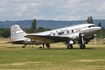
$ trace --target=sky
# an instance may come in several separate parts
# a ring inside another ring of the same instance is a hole
[[[90,16],[92,16],[94,20],[95,19],[105,19],[105,0],[0,0],[0,21],[11,20],[11,21],[18,20],[30,20],[34,19],[41,20],[61,20],[65,21],[68,20],[66,21],[77,20],[85,20]]]

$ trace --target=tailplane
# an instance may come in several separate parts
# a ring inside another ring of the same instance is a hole
[[[19,25],[14,25],[12,26],[11,27],[11,40],[14,41],[23,41],[27,38],[23,37],[28,34],[26,33],[21,29]]]

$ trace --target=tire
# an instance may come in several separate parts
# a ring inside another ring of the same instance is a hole
[[[69,44],[67,47],[67,49],[73,49],[73,46]]]
[[[22,46],[22,48],[25,48],[25,46]]]
[[[49,50],[50,48],[50,44],[46,44],[46,46]]]
[[[85,49],[85,45],[80,45],[80,49]]]

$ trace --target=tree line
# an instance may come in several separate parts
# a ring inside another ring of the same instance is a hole
[[[10,37],[10,28],[0,28],[0,37],[2,37],[6,38]]]

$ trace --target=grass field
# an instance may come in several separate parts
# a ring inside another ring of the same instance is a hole
[[[5,40],[1,40],[0,43],[0,70],[105,70],[105,44],[101,44],[104,42],[102,41],[98,41],[96,46],[95,44],[94,46],[93,42],[91,42],[87,45],[86,49],[79,49],[79,46],[78,45],[74,45],[74,49],[69,49],[71,50],[66,49],[66,46],[62,43],[51,44],[51,48],[53,49],[46,49],[48,48],[42,49],[40,49],[39,46],[35,46],[34,48],[28,46],[24,49],[20,47],[23,45],[16,45],[5,43],[6,42]]]

